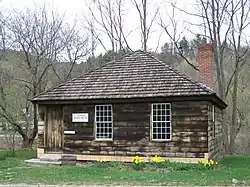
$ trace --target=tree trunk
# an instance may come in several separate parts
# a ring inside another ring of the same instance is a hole
[[[222,109],[222,125],[223,141],[223,151],[224,153],[228,153],[229,141],[229,134],[228,129],[229,129],[227,124],[226,121],[226,117],[227,113],[226,115],[227,112],[225,108],[223,111]]]
[[[23,139],[22,144],[22,148],[32,149],[32,146],[35,139],[37,135],[38,131],[38,126],[37,113],[38,113],[37,109],[37,105],[35,103],[33,106],[33,113],[34,117],[33,124],[33,129],[31,135],[28,137],[27,135],[23,135],[22,137]]]
[[[234,145],[236,136],[237,120],[237,106],[238,84],[238,74],[239,64],[237,60],[235,68],[235,73],[233,86],[232,101],[232,119],[230,135],[229,153],[229,154],[233,154],[234,152]]]
[[[32,134],[30,138],[30,141],[32,144],[37,135],[38,131],[38,118],[37,117],[38,113],[38,109],[36,104],[33,104],[33,109],[34,107],[33,111],[34,109],[34,115],[33,113],[34,117],[33,115],[34,119],[33,121],[34,125],[33,123],[33,129]]]
[[[143,50],[146,51],[147,51],[147,31],[148,33],[147,26],[147,22],[146,24],[147,18],[147,5],[146,7],[147,3],[147,0],[143,0]]]
[[[33,140],[30,138],[23,138],[21,147],[25,149],[32,149],[32,144],[33,146],[34,138]]]

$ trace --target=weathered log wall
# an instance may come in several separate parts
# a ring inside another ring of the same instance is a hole
[[[210,154],[207,156],[211,159],[220,159],[223,154],[223,139],[222,128],[223,112],[221,109],[214,105],[213,107],[212,103],[211,105],[208,105],[209,118],[208,119],[208,153]],[[213,114],[213,110],[214,110],[214,114]],[[212,108],[214,107],[214,109]],[[213,116],[214,115],[214,118]]]
[[[73,135],[64,135],[64,152],[93,155],[99,154],[106,155],[117,155],[128,156],[139,155],[150,156],[157,155],[169,157],[204,157],[204,153],[208,153],[208,140],[207,136],[208,122],[208,102],[172,102],[172,141],[159,142],[150,140],[150,126],[151,104],[147,103],[119,104],[113,104],[113,128],[114,132],[113,137],[113,141],[94,141],[94,105],[90,104],[82,105],[70,105],[64,106],[64,130],[73,130],[77,133]],[[89,123],[72,123],[71,117],[73,112],[78,112],[89,113]]]
[[[223,149],[222,142],[222,110],[215,106],[215,113],[213,122],[213,106],[210,102],[202,101],[180,101],[176,102],[171,102],[172,116],[172,137],[171,141],[159,142],[155,141],[151,141],[150,132],[150,127],[151,103],[132,103],[128,104],[120,103],[113,104],[113,141],[94,141],[94,104],[74,105],[64,105],[62,113],[63,115],[63,125],[60,131],[69,130],[77,133],[69,135],[64,134],[64,144],[63,149],[65,153],[71,153],[87,155],[109,155],[130,156],[137,155],[150,156],[157,155],[169,157],[196,157],[200,158],[204,157],[204,153],[209,153],[208,158],[219,158],[222,154]],[[48,115],[48,110],[56,105],[39,105],[38,140],[38,148],[48,149],[45,145],[45,126]],[[71,114],[79,112],[89,113],[89,122],[85,123],[72,123]],[[62,106],[58,104],[58,108]]]

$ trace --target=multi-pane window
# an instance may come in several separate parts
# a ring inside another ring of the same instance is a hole
[[[152,140],[170,140],[171,138],[171,107],[170,103],[154,103],[156,104],[152,104]]]
[[[95,136],[96,140],[112,140],[113,136],[113,128],[112,105],[96,105],[95,108]]]

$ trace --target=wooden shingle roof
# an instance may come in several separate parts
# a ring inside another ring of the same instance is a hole
[[[192,80],[187,76],[175,69],[164,63],[147,53],[142,51],[136,51],[119,59],[106,64],[102,67],[77,78],[75,78],[45,92],[33,98],[32,101],[47,101],[58,100],[56,101],[65,100],[77,100],[100,99],[109,99],[132,98],[162,97],[175,96],[188,96],[211,95],[215,93],[206,86]]]

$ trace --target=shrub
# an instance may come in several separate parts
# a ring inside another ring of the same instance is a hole
[[[6,160],[7,154],[8,153],[4,150],[1,150],[0,153],[0,160]]]
[[[0,150],[0,160],[6,160],[6,159],[8,156],[8,152],[5,150]]]

